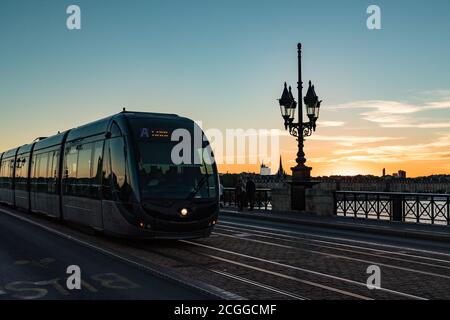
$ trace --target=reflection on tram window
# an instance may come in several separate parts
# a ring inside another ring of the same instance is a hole
[[[132,189],[129,183],[129,178],[127,174],[126,151],[124,142],[122,138],[115,138],[110,140],[110,146],[111,168],[113,192],[113,196],[114,200],[119,200],[123,202],[131,202]]]
[[[213,165],[209,164],[211,159],[206,159],[207,154],[202,147],[197,151],[199,155],[203,155],[202,160],[202,164],[188,164],[174,165],[171,159],[171,152],[174,144],[165,142],[152,141],[150,142],[139,142],[138,146],[139,152],[139,161],[138,166],[142,196],[144,198],[168,198],[183,199],[191,197],[194,198],[217,198],[217,183]]]

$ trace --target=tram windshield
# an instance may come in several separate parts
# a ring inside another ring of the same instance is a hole
[[[175,143],[167,141],[138,141],[138,168],[142,199],[166,198],[177,199],[201,199],[216,198],[218,190],[216,168],[209,157],[208,146],[204,146],[193,151],[199,155],[200,164],[175,164],[172,160],[171,156]]]

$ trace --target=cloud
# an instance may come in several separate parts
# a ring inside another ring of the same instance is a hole
[[[320,127],[341,127],[345,125],[345,122],[337,121],[318,121],[317,124]]]
[[[391,128],[406,128],[413,127],[425,129],[442,128],[450,128],[450,120],[437,122],[432,122],[414,114],[438,110],[450,109],[450,91],[440,90],[433,93],[436,99],[425,101],[419,104],[408,103],[400,101],[386,100],[365,100],[342,104],[329,107],[330,110],[346,110],[351,109],[362,110],[360,116],[365,120],[376,124],[382,127]],[[432,94],[431,90],[428,95]]]
[[[383,125],[383,127],[388,128],[412,128],[431,129],[450,128],[450,121],[448,122],[438,122],[432,123],[434,122],[426,123],[387,123]]]
[[[319,158],[320,162],[324,162],[333,163],[346,161],[355,162],[395,163],[407,161],[435,161],[450,160],[450,154],[448,150],[450,147],[450,134],[445,134],[440,136],[432,142],[426,143],[403,145],[377,146],[364,148],[335,150],[333,152],[333,156]]]
[[[343,146],[352,146],[356,144],[365,144],[390,141],[394,140],[403,139],[402,137],[389,137],[367,136],[330,136],[318,135],[314,135],[307,139],[311,140],[322,141],[328,141],[335,142]]]

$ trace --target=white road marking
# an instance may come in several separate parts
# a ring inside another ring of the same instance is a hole
[[[196,246],[198,246],[217,251],[246,258],[262,262],[279,266],[286,268],[304,272],[307,273],[326,278],[340,281],[367,288],[366,283],[363,283],[348,279],[319,272],[303,268],[285,264],[269,260],[235,252],[223,249],[213,247],[203,244],[185,240],[180,241],[186,243]],[[426,298],[421,297],[384,288],[377,289],[378,290],[397,295],[412,299],[427,300]]]

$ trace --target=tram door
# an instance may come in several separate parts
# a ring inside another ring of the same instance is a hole
[[[131,188],[129,185],[129,181],[127,163],[126,148],[123,137],[118,136],[110,139],[106,140],[105,145],[103,168],[103,186],[102,190],[103,200],[103,219],[106,230],[121,233],[128,228],[128,224],[122,216],[119,209],[123,204],[125,202],[129,202]]]
[[[63,216],[65,220],[72,221],[93,227],[97,229],[103,229],[101,194],[102,161],[103,145],[103,141],[73,144],[67,146],[64,166],[63,189],[63,195],[62,199],[63,209]]]
[[[40,150],[35,152],[31,168],[30,183],[30,195],[31,211],[40,212],[53,217],[60,217],[59,202],[59,194],[57,186],[57,176],[59,157],[59,150],[50,150]]]

